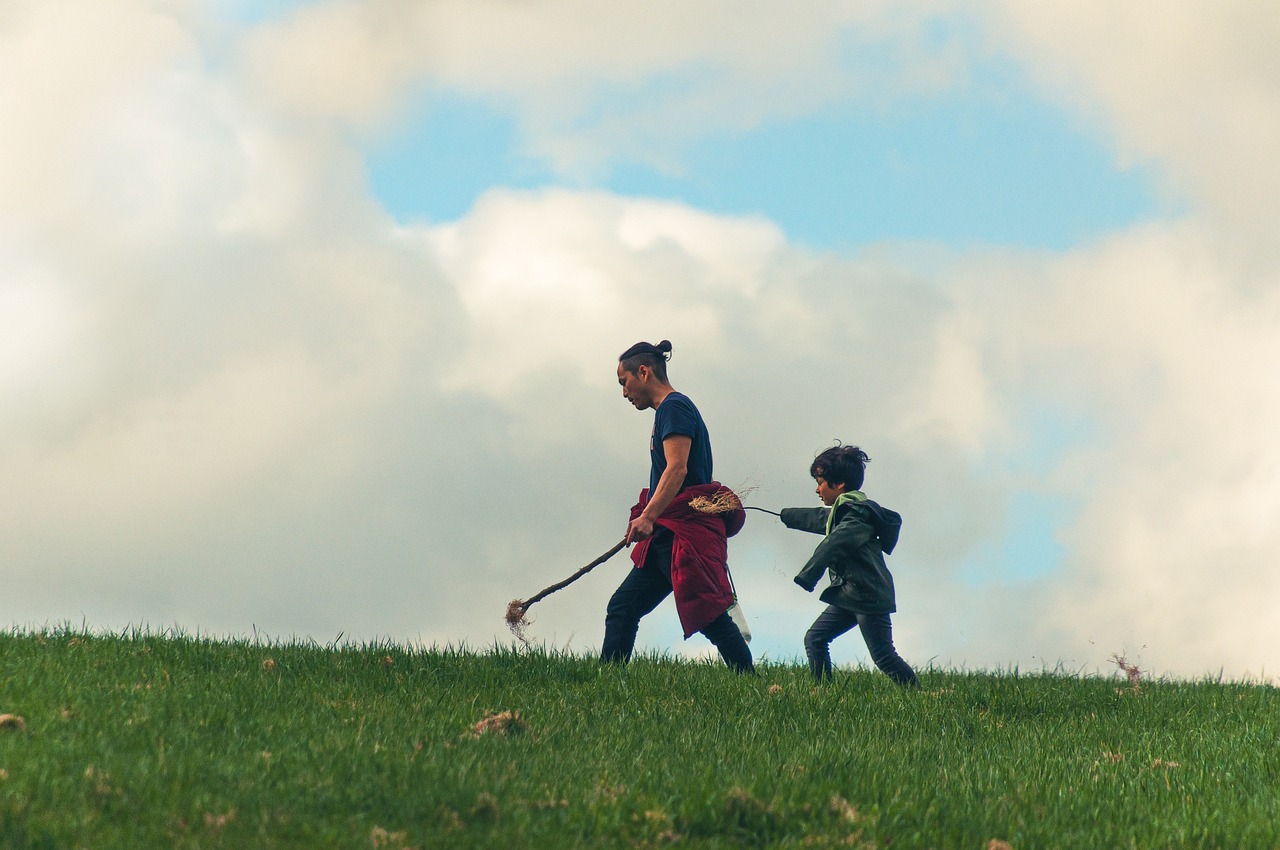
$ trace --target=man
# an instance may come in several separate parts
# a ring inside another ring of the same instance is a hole
[[[753,659],[740,630],[727,612],[734,601],[727,574],[727,538],[742,527],[744,516],[741,509],[721,514],[700,513],[689,505],[693,496],[713,494],[721,488],[713,479],[711,445],[705,423],[693,402],[668,383],[666,364],[673,346],[665,339],[657,345],[639,342],[620,355],[616,374],[625,398],[639,410],[653,409],[656,415],[650,444],[651,470],[649,485],[634,508],[626,534],[627,545],[637,544],[631,554],[635,565],[613,595],[607,607],[602,661],[626,663],[632,655],[640,620],[673,592],[686,638],[699,631],[716,646],[725,662],[738,672],[754,672]]]

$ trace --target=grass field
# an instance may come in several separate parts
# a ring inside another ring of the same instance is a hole
[[[624,668],[552,652],[410,650],[392,645],[338,646],[221,642],[140,633],[106,636],[68,631],[0,634],[0,735],[0,847],[9,848],[279,847],[284,848],[724,847],[1031,848],[1280,848],[1280,697],[1269,686],[1091,677],[922,671],[922,689],[902,692],[874,671],[842,671],[834,685],[816,690],[799,666],[762,666],[757,677],[736,677],[720,665],[646,657]]]

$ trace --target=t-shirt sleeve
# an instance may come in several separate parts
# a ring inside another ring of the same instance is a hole
[[[671,435],[684,435],[692,438],[696,436],[697,428],[697,416],[696,411],[691,402],[684,398],[672,399],[660,406],[659,413],[664,415],[659,417],[656,436],[659,444]]]

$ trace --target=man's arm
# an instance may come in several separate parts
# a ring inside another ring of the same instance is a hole
[[[664,439],[663,448],[666,466],[644,510],[629,525],[626,536],[627,545],[649,537],[653,532],[655,519],[660,516],[678,493],[687,473],[689,457],[692,445],[692,436],[673,434]]]

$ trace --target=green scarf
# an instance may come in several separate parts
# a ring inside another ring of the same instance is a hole
[[[829,535],[831,530],[831,524],[837,509],[843,504],[854,501],[861,502],[867,501],[865,494],[858,490],[847,491],[839,495],[831,508],[826,525],[825,533]]]

